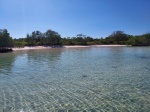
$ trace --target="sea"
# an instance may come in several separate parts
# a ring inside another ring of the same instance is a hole
[[[97,47],[75,48],[57,48],[33,50],[22,50],[14,51],[10,53],[0,53],[0,112],[150,112],[150,47],[142,47],[120,46],[107,46],[103,47]]]

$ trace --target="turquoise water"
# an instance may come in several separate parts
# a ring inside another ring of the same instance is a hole
[[[13,53],[0,54],[0,112],[150,112],[150,47],[91,47],[89,48],[59,48],[43,50],[37,50],[17,51],[11,52]]]

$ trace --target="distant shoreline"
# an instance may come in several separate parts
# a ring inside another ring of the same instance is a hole
[[[132,46],[130,45],[121,45],[115,44],[117,45],[92,45],[90,46],[97,47],[119,47],[128,46]]]
[[[35,46],[29,47],[31,46],[19,47],[21,48],[17,47],[19,48],[15,47],[17,48],[13,48],[12,47],[13,51],[26,50],[32,50],[45,49],[58,48],[82,48],[95,47],[117,47],[128,46],[130,45],[93,45],[87,46],[77,45],[73,45],[71,46]]]

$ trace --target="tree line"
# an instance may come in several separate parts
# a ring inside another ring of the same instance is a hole
[[[117,44],[124,45],[141,46],[150,46],[150,33],[146,33],[141,35],[135,36],[124,33],[124,31],[115,31],[110,35],[108,37],[102,38],[92,38],[92,37],[81,34],[77,34],[76,36],[72,37],[66,37],[62,38],[60,34],[58,32],[51,30],[50,29],[43,33],[39,31],[34,31],[30,34],[27,34],[27,36],[25,38],[13,39],[8,32],[7,29],[0,29],[0,47],[16,47],[33,46],[39,46],[39,45],[43,46],[47,46],[64,45],[100,45]]]
[[[10,35],[7,30],[8,29],[0,29],[0,48],[9,47],[13,47],[13,41],[11,36],[10,38]]]

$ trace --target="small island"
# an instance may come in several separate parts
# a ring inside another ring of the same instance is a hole
[[[76,46],[74,45],[81,46],[99,45],[121,45],[138,46],[150,46],[150,33],[146,33],[141,35],[132,35],[124,33],[124,31],[119,31],[121,30],[115,31],[111,34],[109,36],[105,37],[96,38],[82,34],[82,33],[72,37],[64,37],[62,38],[60,34],[57,32],[49,29],[49,30],[45,31],[47,32],[34,31],[30,34],[28,33],[26,37],[17,39],[13,39],[14,43],[14,47],[34,46]]]
[[[150,33],[146,33],[141,35],[135,36],[124,33],[124,31],[115,31],[110,35],[108,37],[100,38],[95,38],[81,34],[77,34],[76,36],[72,37],[66,37],[62,38],[60,34],[57,32],[50,29],[43,33],[39,31],[34,31],[30,34],[27,34],[27,36],[23,38],[12,38],[8,32],[7,29],[0,29],[0,53],[12,52],[14,48],[15,49],[18,49],[27,48],[27,47],[35,49],[42,48],[65,48],[65,46],[86,46],[84,47],[99,45],[110,45],[112,46],[117,45],[140,46],[150,46]],[[43,47],[38,47],[41,46]]]

